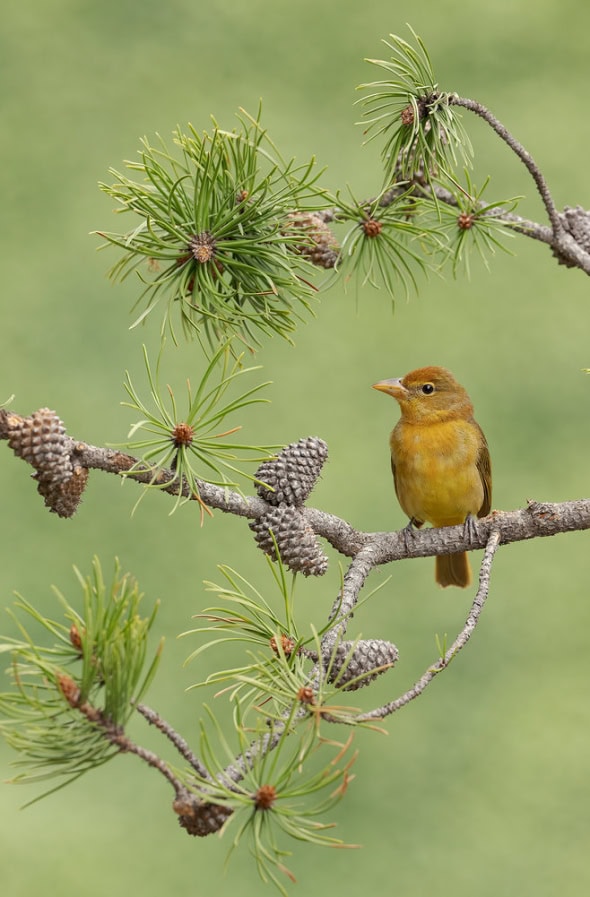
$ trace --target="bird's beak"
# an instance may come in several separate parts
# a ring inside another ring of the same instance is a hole
[[[408,390],[403,385],[401,379],[397,378],[392,379],[382,380],[372,385],[372,388],[386,393],[398,400],[403,399],[408,395]]]

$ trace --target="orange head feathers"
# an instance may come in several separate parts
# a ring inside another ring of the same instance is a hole
[[[451,372],[442,367],[428,366],[411,372],[400,379],[385,380],[374,384],[373,388],[391,394],[398,402],[404,419],[417,423],[423,421],[429,423],[439,420],[447,420],[454,416],[472,416],[473,407],[466,391],[455,379]]]
[[[488,447],[483,433],[473,417],[473,407],[466,391],[448,370],[433,365],[412,371],[400,379],[384,380],[374,384],[374,388],[393,396],[400,406],[401,417],[390,437],[391,459],[395,490],[401,506],[410,519],[410,525],[421,527],[427,521],[436,527],[464,523],[472,516],[482,517],[488,514],[491,506],[491,467]],[[442,585],[468,586],[470,580],[470,570],[466,553],[460,552],[436,558],[436,580]]]

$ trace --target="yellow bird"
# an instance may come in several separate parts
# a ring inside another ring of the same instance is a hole
[[[473,407],[466,391],[448,370],[434,365],[412,371],[400,379],[382,380],[372,387],[393,396],[400,406],[401,417],[390,436],[391,462],[396,494],[403,510],[410,519],[408,529],[428,522],[435,527],[469,523],[472,516],[483,517],[490,512],[492,481],[490,455],[484,434],[473,416]],[[471,583],[471,571],[466,551],[436,557],[435,580],[444,587],[451,585],[466,587]]]

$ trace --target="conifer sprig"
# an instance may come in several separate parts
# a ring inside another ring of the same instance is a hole
[[[409,27],[415,45],[394,34],[383,43],[392,51],[389,60],[367,59],[369,63],[385,71],[388,76],[383,80],[361,84],[358,89],[370,92],[359,101],[364,107],[366,131],[370,139],[385,138],[382,154],[385,170],[386,186],[399,179],[410,179],[419,174],[429,182],[439,171],[456,166],[459,160],[470,166],[473,154],[471,142],[461,122],[461,115],[450,103],[450,94],[439,90],[427,49],[419,36]]]
[[[253,404],[269,401],[257,395],[269,382],[258,383],[234,397],[228,398],[225,394],[234,387],[239,378],[259,369],[258,365],[246,368],[241,365],[242,356],[235,358],[226,342],[215,352],[208,364],[195,391],[187,379],[184,409],[180,410],[173,390],[169,386],[163,391],[160,381],[160,356],[154,372],[144,346],[144,358],[151,399],[149,403],[142,399],[128,374],[124,385],[130,400],[122,403],[142,416],[132,427],[124,447],[143,457],[138,467],[145,473],[146,464],[153,472],[152,488],[169,487],[171,482],[188,485],[191,495],[199,498],[199,480],[239,489],[235,475],[254,480],[254,476],[240,469],[235,462],[240,458],[256,463],[267,457],[272,449],[240,443],[231,438],[242,426],[234,421],[236,413]],[[159,480],[161,470],[173,470],[173,479]],[[181,489],[174,508],[182,501]],[[127,473],[131,477],[137,468],[133,467]],[[225,419],[233,417],[231,424]]]
[[[238,744],[233,751],[221,724],[209,708],[205,706],[209,719],[201,723],[201,752],[209,775],[203,784],[209,800],[231,808],[233,812],[224,825],[224,833],[234,832],[228,858],[243,842],[247,842],[261,878],[265,883],[272,882],[285,897],[287,893],[279,874],[296,879],[284,863],[292,853],[278,842],[281,832],[293,839],[321,846],[348,848],[357,848],[325,833],[334,826],[317,821],[318,816],[325,816],[344,795],[352,779],[351,768],[357,756],[351,752],[352,734],[344,744],[318,740],[310,727],[293,733],[293,717],[278,724],[270,722],[256,734],[243,726],[238,703],[236,712]],[[229,760],[236,752],[251,759],[239,781],[228,779],[224,765],[218,762],[224,753]],[[315,755],[329,747],[335,752],[328,762],[316,764]],[[272,751],[265,750],[269,742],[275,746]]]
[[[135,305],[144,307],[134,323],[139,324],[160,305],[163,329],[174,331],[174,318],[178,315],[187,336],[198,336],[213,349],[236,333],[251,348],[258,344],[261,334],[279,334],[289,340],[298,320],[309,311],[314,289],[309,280],[315,267],[301,253],[309,241],[304,229],[296,225],[295,213],[318,209],[328,203],[317,183],[320,174],[313,159],[302,165],[284,160],[260,123],[260,111],[254,118],[241,109],[235,130],[222,130],[214,120],[211,130],[200,133],[190,124],[185,132],[178,127],[173,133],[174,151],[159,135],[154,145],[145,137],[137,161],[125,163],[129,174],[110,169],[115,181],[100,188],[118,203],[117,211],[139,217],[138,223],[126,233],[98,232],[108,243],[120,249],[120,258],[110,270],[111,279],[121,281],[136,271],[145,287]]]
[[[28,782],[63,777],[60,787],[111,758],[120,749],[104,734],[121,730],[134,712],[135,705],[145,694],[155,674],[161,651],[161,643],[149,658],[148,637],[158,606],[147,617],[140,615],[141,594],[135,580],[122,572],[117,562],[110,584],[105,581],[99,561],[95,557],[90,575],[85,577],[75,569],[82,592],[82,602],[79,610],[55,589],[63,610],[63,620],[54,620],[46,617],[24,598],[19,596],[12,614],[22,637],[4,639],[0,649],[11,654],[13,689],[0,695],[0,729],[7,742],[21,755],[16,765],[23,769],[13,781]]]

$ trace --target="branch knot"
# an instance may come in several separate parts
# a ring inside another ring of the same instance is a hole
[[[582,250],[590,255],[590,212],[584,209],[579,205],[574,208],[566,206],[560,215],[560,219],[564,229],[574,240],[575,242]],[[559,246],[553,246],[553,254],[557,259],[559,264],[568,267],[580,267],[579,263],[574,259],[562,252]]]

